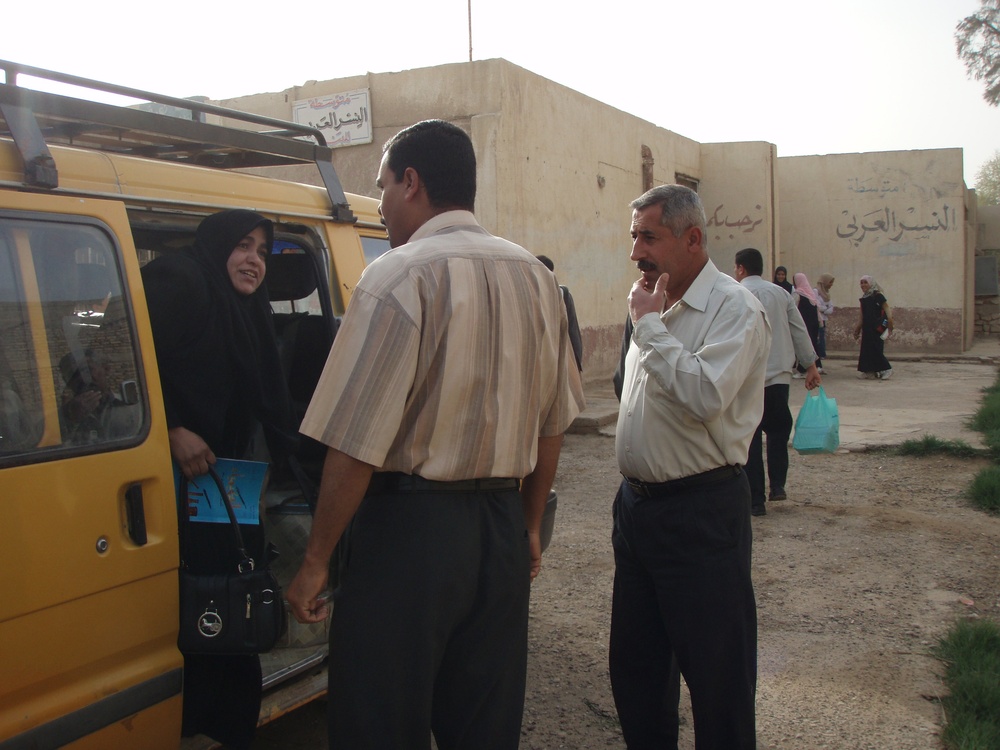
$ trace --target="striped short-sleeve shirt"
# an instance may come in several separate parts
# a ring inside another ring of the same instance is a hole
[[[537,437],[561,435],[584,406],[582,386],[569,341],[565,308],[554,275],[522,247],[488,234],[468,211],[448,211],[429,220],[403,245],[388,252],[367,268],[355,290],[321,378],[300,429],[302,433],[384,471],[397,471],[445,481],[486,477],[524,477],[535,465]]]

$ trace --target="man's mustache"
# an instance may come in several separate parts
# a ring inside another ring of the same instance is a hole
[[[636,268],[642,272],[650,272],[658,270],[656,265],[650,261],[644,259],[636,262]]]

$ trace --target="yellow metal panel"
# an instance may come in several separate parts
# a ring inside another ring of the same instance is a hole
[[[134,322],[148,399],[149,433],[132,447],[16,466],[0,470],[0,569],[8,572],[0,580],[0,739],[48,722],[163,673],[181,668],[182,658],[176,649],[178,556],[176,506],[163,407],[147,312],[144,305],[138,264],[123,203],[0,190],[0,208],[61,215],[94,217],[104,222],[121,243],[123,275],[133,304]],[[140,485],[149,543],[139,546],[129,537],[125,509],[125,492],[131,485]],[[179,705],[173,700],[170,707],[154,710],[156,731],[143,742],[103,747],[152,746],[170,736],[176,746]],[[21,266],[29,305],[40,303],[29,263]],[[46,347],[44,328],[31,324],[36,353]],[[136,737],[123,727],[113,731]]]

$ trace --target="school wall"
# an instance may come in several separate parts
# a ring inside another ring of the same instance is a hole
[[[333,163],[347,191],[376,197],[375,180],[383,144],[399,130],[424,118],[442,118],[463,127],[473,138],[478,160],[477,218],[488,230],[553,259],[558,280],[569,287],[574,297],[584,342],[585,379],[609,381],[617,362],[628,291],[638,275],[630,259],[630,202],[650,186],[685,179],[701,182],[702,145],[499,59],[307,83],[281,92],[260,94],[218,102],[226,106],[290,120],[294,101],[362,88],[370,89],[373,143],[335,149]],[[314,169],[303,167],[268,169],[272,176],[318,184]]]
[[[928,352],[959,352],[971,345],[976,315],[973,278],[976,225],[966,223],[961,149],[778,158],[776,145],[764,142],[700,144],[499,59],[304,83],[277,93],[258,94],[220,102],[224,105],[290,120],[294,101],[368,88],[374,142],[335,149],[333,162],[347,191],[377,197],[374,184],[384,142],[399,130],[424,118],[441,118],[462,126],[472,136],[478,159],[477,217],[487,229],[554,259],[557,278],[573,292],[584,340],[586,380],[607,382],[616,366],[628,291],[637,274],[629,257],[630,202],[650,186],[678,181],[697,187],[706,208],[708,253],[720,270],[731,273],[735,251],[754,246],[764,254],[767,277],[777,264],[806,272],[813,284],[824,271],[837,277],[832,296],[838,311],[830,324],[830,349],[857,350],[851,333],[857,317],[859,275],[871,274],[884,285],[898,325],[887,351]],[[270,175],[319,184],[314,168],[300,167],[268,169]]]
[[[977,248],[986,251],[1000,251],[1000,205],[985,205],[976,207],[977,215]]]
[[[792,273],[804,271],[814,286],[821,273],[831,273],[836,279],[831,296],[836,309],[827,333],[829,350],[855,350],[852,332],[858,318],[859,276],[872,275],[883,288],[894,315],[895,331],[886,348],[890,360],[892,351],[959,353],[971,343],[974,313],[972,292],[974,240],[966,221],[966,195],[961,148],[781,158],[777,160],[780,249],[779,260]]]
[[[701,159],[703,182],[699,190],[705,209],[707,221],[707,246],[710,258],[721,271],[732,274],[735,255],[741,249],[751,247],[760,251],[769,267],[773,267],[779,248],[777,233],[777,218],[778,204],[775,200],[775,179],[776,151],[774,144],[759,142],[702,144]]]

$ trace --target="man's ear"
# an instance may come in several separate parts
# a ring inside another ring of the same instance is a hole
[[[420,193],[422,186],[422,182],[419,175],[413,167],[407,167],[404,172],[402,180],[404,191],[404,200],[412,200]]]
[[[700,227],[691,227],[688,231],[688,249],[693,249],[696,247],[702,247],[703,235]]]

